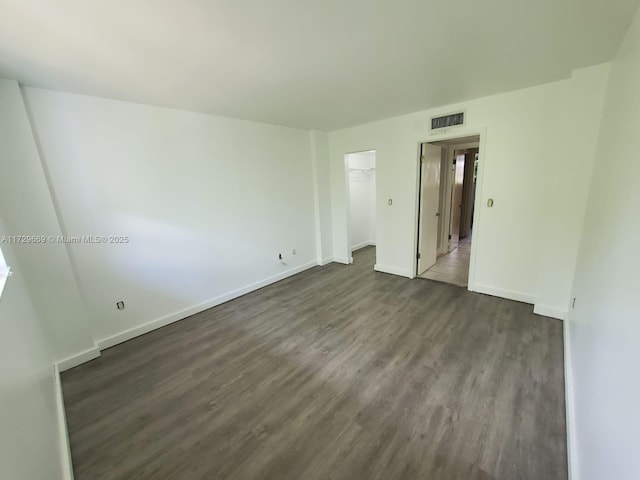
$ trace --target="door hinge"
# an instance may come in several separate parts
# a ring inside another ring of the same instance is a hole
[[[421,258],[421,254],[419,253],[417,253],[417,259],[419,260]]]
[[[448,235],[448,239],[451,240],[452,236],[450,235]]]

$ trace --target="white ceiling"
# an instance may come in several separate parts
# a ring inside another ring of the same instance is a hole
[[[574,68],[596,64],[611,59],[627,28],[639,0],[140,0],[0,0],[0,76],[16,78],[23,84],[306,128],[332,129],[565,78]]]

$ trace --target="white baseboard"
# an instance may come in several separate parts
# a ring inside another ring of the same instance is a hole
[[[71,453],[68,434],[64,401],[60,376],[60,371],[57,365],[54,365],[54,385],[56,400],[56,413],[58,425],[58,438],[62,473],[61,480],[73,480],[74,478]]]
[[[536,299],[534,296],[521,292],[508,290],[479,284],[475,283],[472,290],[470,287],[469,290],[476,292],[498,297],[517,301],[531,304],[535,303]]]
[[[317,262],[317,265],[322,266],[324,266],[331,263],[338,263],[348,265],[353,263],[353,257],[351,256],[349,257],[329,257],[325,259],[323,259]]]
[[[575,397],[573,387],[573,381],[572,366],[570,360],[570,326],[571,322],[565,321],[563,325],[564,351],[565,385],[566,430],[567,432],[567,446],[568,480],[578,480],[579,478],[577,449],[575,425]]]
[[[101,355],[99,347],[96,345],[93,347],[84,351],[54,363],[59,372],[63,372],[81,364],[85,363],[98,357]]]
[[[374,270],[379,272],[391,274],[405,277],[412,278],[412,273],[407,270],[395,267],[378,264],[374,264]]]
[[[569,311],[565,310],[538,304],[535,304],[533,311],[536,314],[545,316],[561,320],[566,320]]]
[[[370,246],[374,246],[376,245],[375,242],[368,241],[358,244],[351,247],[351,252],[353,252],[362,248],[364,248]]]
[[[349,258],[345,257],[333,257],[332,261],[337,263],[341,263],[347,265],[352,263],[352,257]]]
[[[108,337],[98,340],[97,344],[100,349],[105,349],[152,331],[226,302],[286,278],[318,265],[318,261],[312,261],[246,286],[235,290],[194,306],[181,310],[130,329]]]

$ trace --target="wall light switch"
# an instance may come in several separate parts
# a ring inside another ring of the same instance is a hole
[[[393,201],[391,198],[389,199],[388,200],[388,205],[392,205]]]

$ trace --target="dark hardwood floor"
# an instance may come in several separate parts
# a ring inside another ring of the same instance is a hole
[[[354,266],[333,264],[313,269],[102,352],[102,357],[63,374],[63,384],[76,480],[263,479],[313,480],[317,479],[548,480],[567,479],[566,460],[562,322],[534,315],[529,305],[468,292],[462,288],[421,279],[411,280],[372,271],[375,249],[369,248],[356,252]]]

